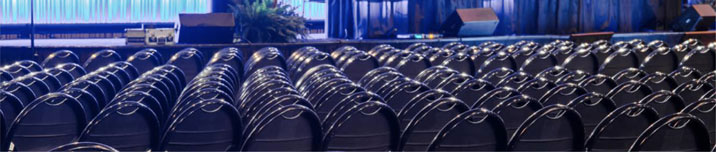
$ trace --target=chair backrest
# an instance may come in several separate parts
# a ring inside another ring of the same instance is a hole
[[[77,54],[69,50],[60,50],[54,52],[50,54],[45,58],[41,64],[43,67],[47,68],[54,67],[58,64],[65,63],[73,63],[80,64],[80,59]]]
[[[57,68],[47,68],[42,71],[54,77],[59,81],[60,87],[74,80],[74,78],[72,75],[72,74],[65,70]]]
[[[154,97],[150,94],[146,92],[136,91],[129,91],[131,92],[126,92],[122,94],[118,94],[108,105],[115,105],[122,102],[130,101],[139,103],[151,109],[154,114],[155,112],[156,118],[157,120],[163,122],[165,119],[165,111],[169,111],[164,109],[163,110],[164,104],[159,101]]]
[[[693,115],[701,119],[704,123],[707,126],[710,137],[712,144],[716,143],[716,99],[704,99],[697,102],[695,102],[687,106],[679,112],[684,113],[688,113]]]
[[[64,70],[70,73],[74,79],[76,79],[86,74],[87,73],[83,67],[78,64],[72,63],[63,63],[55,66],[54,68],[56,68]]]
[[[587,134],[591,133],[601,120],[607,116],[612,111],[617,108],[615,104],[612,100],[601,94],[595,93],[587,93],[576,98],[570,101],[567,105],[575,110],[580,113],[585,130]]]
[[[507,135],[503,121],[503,119],[498,115],[486,109],[474,109],[462,113],[449,121],[437,134],[428,147],[428,151],[499,151],[506,150],[507,146]]]
[[[412,99],[401,109],[396,109],[400,107],[394,108],[400,122],[400,126],[401,130],[405,128],[408,123],[425,107],[431,103],[439,100],[442,98],[449,98],[454,97],[447,92],[440,90],[430,90],[417,95],[417,96]],[[458,98],[454,100],[459,100]]]
[[[711,149],[711,143],[709,137],[707,128],[701,120],[695,116],[685,113],[676,113],[664,117],[655,122],[643,131],[639,137],[635,139],[629,149],[629,151],[657,151],[655,150],[664,151],[707,151]]]
[[[520,85],[517,89],[521,94],[526,95],[532,98],[538,99],[545,94],[550,90],[555,87],[556,87],[556,84],[550,81],[545,78],[536,78],[524,83],[524,84]]]
[[[670,73],[669,72],[669,76],[674,78],[679,85],[689,81],[698,80],[701,76],[701,71],[695,68],[686,66],[680,66],[678,69]]]
[[[94,53],[84,62],[83,66],[85,70],[89,72],[94,71],[99,68],[107,65],[114,62],[121,61],[123,60],[121,56],[115,51],[110,49],[104,49],[106,50],[101,50]]]
[[[482,75],[477,75],[475,76],[490,83],[491,84],[495,85],[499,84],[499,82],[516,72],[512,69],[511,69],[504,67],[500,67],[502,68],[497,68],[491,71],[486,72],[481,74]]]
[[[38,98],[26,106],[14,120],[10,125],[9,129],[4,139],[2,147],[2,151],[13,150],[28,150],[35,151],[48,150],[72,141],[79,135],[86,122],[84,112],[81,104],[71,96],[61,93],[49,93]]]
[[[645,71],[635,68],[628,68],[623,70],[622,70],[612,76],[612,79],[619,84],[623,83],[627,81],[633,80],[638,81],[642,79],[643,77],[647,76],[647,73]]]
[[[683,99],[675,93],[670,91],[660,90],[662,91],[656,91],[640,100],[638,103],[642,104],[647,105],[654,108],[660,115],[667,115],[679,112],[686,106]]]
[[[105,95],[104,91],[95,83],[88,80],[77,80],[63,86],[62,90],[68,90],[66,89],[76,88],[82,90],[84,90],[88,92],[94,96],[97,101],[98,105],[100,108],[104,107],[107,103],[111,101],[112,97]]]
[[[523,95],[520,96],[516,96],[506,99],[502,101],[496,106],[490,110],[498,114],[502,118],[503,118],[508,137],[510,137],[527,118],[535,112],[544,107],[536,99]]]
[[[678,85],[675,79],[667,74],[659,72],[655,72],[644,77],[640,80],[639,81],[650,87],[654,92],[663,90],[667,91],[671,91],[677,87],[678,87]]]
[[[11,82],[6,82],[4,83],[0,86],[1,90],[7,91],[8,92],[18,98],[23,104],[24,105],[26,105],[33,101],[38,95],[33,92],[31,88],[26,85],[19,82],[13,81],[9,81]]]
[[[657,72],[665,73],[669,73],[677,69],[680,63],[680,60],[676,54],[673,50],[667,47],[661,47],[656,49],[650,53],[644,59],[641,64],[639,68],[650,74]]]
[[[595,74],[585,79],[578,83],[579,86],[581,86],[590,92],[595,92],[601,94],[606,94],[618,85],[614,80],[607,76],[602,74]]]
[[[167,62],[167,64],[170,64],[175,66],[179,68],[183,72],[185,80],[183,81],[187,82],[191,81],[201,70],[204,66],[203,58],[198,54],[199,51],[195,49],[184,49],[174,54]]]
[[[158,142],[158,138],[160,127],[159,121],[154,113],[150,108],[140,103],[131,101],[123,101],[106,108],[88,123],[81,135],[78,137],[77,141],[87,141],[103,143],[115,148],[118,150],[129,151],[147,151],[156,146],[156,142]]]
[[[376,68],[380,67],[380,65],[375,57],[371,56],[363,51],[358,53],[350,54],[349,58],[343,63],[339,65],[341,70],[345,72],[349,79],[355,82],[357,82],[369,72]]]
[[[338,117],[335,121],[324,126],[324,132],[322,141],[323,145],[321,150],[332,151],[384,151],[397,150],[400,136],[400,130],[397,117],[390,107],[380,102],[365,102],[346,110],[343,114]]]
[[[637,68],[639,67],[641,62],[639,60],[638,56],[628,48],[619,48],[608,56],[601,65],[600,68],[599,73],[602,74],[609,76],[612,76],[620,71],[624,69],[631,68]]]
[[[713,71],[702,75],[699,79],[698,81],[704,82],[710,84],[716,84],[716,71]]]
[[[562,104],[566,105],[568,102],[584,94],[588,94],[588,91],[581,87],[575,84],[571,83],[564,83],[553,88],[548,91],[543,96],[539,98],[539,100],[543,105]]]
[[[119,152],[119,150],[115,149],[112,147],[101,143],[89,142],[72,142],[74,143],[70,143],[63,145],[59,146],[49,151],[54,152],[75,151],[98,151],[115,152]]]
[[[507,52],[499,51],[485,60],[483,61],[476,61],[476,63],[481,63],[479,67],[477,72],[476,77],[480,77],[486,73],[487,73],[496,69],[505,68],[509,69],[514,70],[518,69],[516,63],[512,57]]]
[[[190,105],[165,127],[158,144],[157,150],[164,151],[184,150],[193,151],[222,151],[234,149],[241,141],[243,126],[241,126],[241,119],[237,111],[230,103],[217,99],[210,99],[197,102]]]
[[[157,51],[153,49],[145,49],[139,51],[128,57],[126,61],[136,66],[139,73],[143,73],[150,70],[155,67],[160,65],[164,63],[160,58],[161,58],[161,56],[158,51]],[[153,50],[154,51],[149,51],[149,50]]]
[[[435,65],[442,65],[458,71],[464,74],[470,75],[473,76],[477,71],[477,67],[475,67],[475,63],[472,60],[468,54],[460,52],[461,53],[456,53],[452,55],[441,63],[439,64],[432,64]]]
[[[531,80],[535,78],[532,75],[522,71],[518,71],[506,77],[497,84],[498,87],[503,87],[518,88],[525,83],[529,82]]]
[[[673,92],[682,97],[685,104],[687,105],[692,103],[698,101],[703,98],[713,96],[714,92],[714,85],[703,82],[695,81],[691,80],[693,81],[688,81],[683,83],[673,90]]]
[[[29,70],[29,72],[43,71],[43,67],[39,64],[36,62],[32,60],[19,60],[21,61],[17,61],[12,64],[14,66],[21,67],[21,68]]]
[[[6,126],[9,121],[14,120],[16,116],[20,113],[24,106],[24,105],[21,100],[11,93],[6,91],[0,91],[0,111],[2,111],[3,115],[3,120],[6,120],[3,122],[3,126]],[[3,137],[1,136],[0,136],[1,139]]]
[[[556,82],[561,78],[573,72],[561,66],[555,66],[543,70],[540,72],[534,75],[535,78],[544,78],[552,82]]]
[[[320,121],[314,112],[307,107],[299,105],[287,105],[269,111],[270,113],[265,115],[254,123],[248,125],[243,132],[245,138],[236,150],[249,151],[269,151],[286,150],[309,151],[319,150],[321,143],[321,132]],[[285,129],[286,124],[291,124],[292,129]]]
[[[597,55],[593,53],[590,49],[577,49],[564,60],[561,64],[562,67],[564,67],[569,70],[574,71],[578,70],[583,71],[589,74],[597,74],[600,67],[599,62]]]
[[[651,124],[659,119],[659,116],[656,110],[646,105],[636,103],[632,103],[620,107],[609,113],[595,128],[589,135],[585,146],[587,150],[603,150],[622,151],[627,150],[632,142]]]
[[[419,151],[426,150],[434,137],[439,133],[443,126],[460,114],[469,110],[470,108],[457,98],[442,98],[429,104],[421,109],[418,115],[414,116],[403,131],[400,137],[401,141],[399,146],[399,150],[410,151]]]
[[[526,59],[522,65],[519,65],[519,71],[523,71],[531,75],[535,75],[547,68],[553,67],[560,64],[560,61],[558,61],[557,57],[553,56],[550,52],[544,51],[538,51]]]
[[[14,76],[11,73],[7,71],[2,67],[0,67],[0,83],[12,80],[13,78],[14,80]]]
[[[61,92],[73,97],[79,102],[82,104],[86,118],[86,120],[90,120],[99,113],[102,109],[102,107],[99,107],[99,104],[96,97],[89,92],[85,90],[77,88],[68,88],[60,91]]]
[[[244,72],[245,72],[244,76],[247,77],[257,70],[267,66],[277,66],[287,70],[287,66],[285,58],[277,48],[269,47],[259,50],[253,53],[250,57],[245,63],[244,68]]]
[[[680,66],[685,66],[692,67],[704,73],[716,70],[716,49],[711,49],[707,48],[704,46],[696,46],[689,52],[683,58],[681,62]]]
[[[614,88],[605,95],[614,101],[617,106],[621,106],[630,103],[638,102],[640,100],[652,93],[651,89],[643,83],[636,81],[632,80],[621,84]]]
[[[37,94],[38,95],[43,95],[51,92],[50,87],[44,82],[38,78],[33,77],[30,75],[26,75],[12,80],[21,83],[25,85],[31,89],[33,93]]]
[[[428,68],[432,66],[432,65],[428,60],[427,58],[420,54],[415,53],[411,53],[410,55],[401,59],[400,60],[394,68],[398,70],[401,73],[410,78],[414,78],[423,70]]]
[[[511,138],[508,145],[510,150],[525,151],[525,150],[542,151],[579,151],[584,150],[584,130],[580,115],[577,111],[564,105],[558,104],[547,106],[535,112],[523,122]]]
[[[511,97],[518,96],[522,95],[515,89],[507,87],[500,87],[492,90],[484,94],[478,99],[474,105],[470,105],[470,107],[475,108],[481,108],[492,109],[502,101]]]

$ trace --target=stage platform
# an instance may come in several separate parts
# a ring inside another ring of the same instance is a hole
[[[135,52],[145,48],[153,48],[159,50],[165,58],[168,58],[174,53],[182,49],[191,47],[196,48],[208,54],[210,54],[222,48],[229,47],[236,47],[244,51],[245,57],[254,51],[264,47],[277,47],[286,54],[290,54],[292,51],[305,46],[313,46],[323,51],[329,52],[337,48],[348,45],[354,46],[359,49],[368,50],[376,45],[383,44],[389,44],[397,47],[402,48],[414,43],[426,43],[433,46],[440,46],[452,42],[460,42],[469,45],[476,45],[488,41],[492,41],[504,43],[513,43],[523,40],[534,41],[540,43],[547,43],[556,40],[568,40],[570,36],[560,35],[529,35],[525,36],[501,36],[454,38],[428,39],[381,39],[359,40],[332,39],[310,40],[293,43],[251,43],[229,44],[181,44],[166,46],[132,46],[125,45],[125,39],[42,39],[36,40],[36,44],[34,50],[30,47],[30,41],[26,39],[20,40],[0,40],[0,64],[4,64],[11,63],[18,60],[24,60],[29,59],[38,61],[42,61],[44,56],[54,51],[65,49],[71,50],[77,53],[83,60],[89,57],[91,53],[103,49],[114,49],[125,57],[129,56]],[[682,39],[683,33],[677,32],[661,32],[659,33],[629,33],[615,34],[612,38],[612,42],[636,39],[641,39],[645,41],[658,40],[664,41],[670,45],[678,44]]]

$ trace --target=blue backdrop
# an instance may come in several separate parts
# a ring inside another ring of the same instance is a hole
[[[353,39],[370,38],[388,38],[392,35],[406,33],[436,33],[445,18],[458,8],[492,8],[501,20],[494,35],[564,34],[573,33],[606,31],[621,32],[633,32],[660,31],[683,10],[692,4],[705,3],[713,4],[714,0],[327,0],[328,6],[328,37]]]

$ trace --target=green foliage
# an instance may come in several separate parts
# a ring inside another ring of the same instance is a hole
[[[234,15],[236,21],[237,31],[241,38],[246,41],[254,43],[276,42],[279,43],[292,42],[296,41],[299,36],[307,36],[307,30],[305,26],[306,19],[293,12],[296,8],[284,3],[274,3],[274,0],[233,0],[234,4],[229,5]]]

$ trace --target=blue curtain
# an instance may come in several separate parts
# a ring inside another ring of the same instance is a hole
[[[692,4],[707,3],[713,3],[714,0],[328,0],[329,4],[329,37],[340,38],[364,38],[389,37],[395,34],[406,33],[436,33],[444,20],[457,8],[492,8],[498,16],[500,22],[494,34],[499,35],[561,34],[607,31],[620,32],[639,32],[664,30],[674,16],[666,14],[667,11],[679,11],[678,8],[684,8]],[[345,16],[353,16],[353,24],[348,23]],[[335,31],[344,31],[348,33],[338,35]],[[673,5],[678,5],[677,10],[673,10]],[[347,7],[341,5],[350,5],[354,7]],[[353,35],[348,34],[353,29]],[[353,8],[353,10],[344,8]]]

